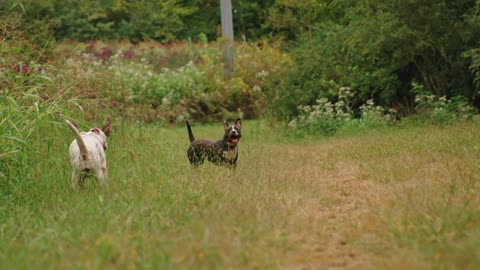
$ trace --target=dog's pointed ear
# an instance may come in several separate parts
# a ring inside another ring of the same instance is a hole
[[[235,122],[235,126],[237,126],[239,128],[243,127],[242,126],[240,117],[239,119],[238,117]]]
[[[224,129],[226,130],[228,127],[229,126],[226,120],[224,122]]]
[[[100,135],[100,130],[97,128],[93,128],[91,129],[90,130],[90,131],[96,134]]]

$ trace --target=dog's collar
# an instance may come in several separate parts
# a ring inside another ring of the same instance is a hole
[[[229,141],[225,141],[226,146],[227,144],[227,149],[230,150],[236,148],[238,144],[238,141],[236,144],[232,145],[227,142]]]

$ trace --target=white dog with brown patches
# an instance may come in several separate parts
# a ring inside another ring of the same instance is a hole
[[[106,134],[98,128],[93,128],[88,132],[79,132],[73,123],[67,120],[66,121],[68,125],[74,134],[76,139],[70,144],[69,150],[70,160],[73,168],[71,184],[74,189],[83,186],[83,182],[87,175],[91,174],[96,177],[102,187],[107,187],[108,183],[108,176],[105,151],[107,147]]]

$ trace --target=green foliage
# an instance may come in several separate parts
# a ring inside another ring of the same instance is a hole
[[[215,0],[187,0],[182,2],[182,6],[192,10],[190,14],[184,17],[183,22],[183,28],[178,36],[178,40],[187,39],[197,39],[202,34],[209,40],[215,40],[218,38],[221,31],[219,27],[220,17],[219,1]]]
[[[312,32],[315,27],[315,25],[320,19],[324,19],[331,16],[329,8],[325,1],[311,0],[275,0],[274,3],[269,3],[263,8],[266,8],[268,12],[264,20],[263,27],[267,33],[274,34],[276,38],[283,38],[289,40],[296,40],[301,38],[304,33],[306,34],[307,38],[311,38]]]
[[[473,82],[475,86],[475,98],[478,98],[480,89],[480,49],[473,49],[464,53],[463,56],[467,59],[471,61],[469,67],[469,69],[474,77]]]
[[[242,0],[235,0],[237,1],[232,1],[234,34],[241,40],[246,41],[256,40],[267,36],[272,37],[267,25],[267,21],[270,16],[268,10],[274,4],[275,0],[252,1]],[[219,1],[215,2],[218,6]]]
[[[24,12],[28,20],[45,24],[49,22],[57,39],[76,39],[82,41],[96,39],[128,39],[134,42],[153,40],[164,42],[169,42],[177,40],[197,39],[202,32],[210,40],[216,40],[219,36],[220,8],[219,1],[211,0],[193,0],[181,1],[177,0],[155,1],[109,0],[66,1],[62,0],[51,0],[33,1],[21,1],[24,9],[13,10],[17,12]],[[272,33],[287,31],[288,25],[279,25],[283,18],[278,18],[279,12],[287,5],[289,9],[295,10],[294,14],[290,13],[289,18],[298,25],[288,31],[293,38],[304,22],[312,26],[314,17],[303,18],[312,15],[308,12],[316,10],[311,8],[315,2],[290,4],[279,3],[274,6],[275,0],[261,1],[242,1],[233,1],[234,25],[234,33],[239,37],[254,39],[271,36]],[[7,0],[0,4],[0,8],[6,10],[20,1],[12,0]],[[298,14],[303,15],[296,20]],[[302,12],[296,12],[297,8]]]
[[[146,1],[139,5],[137,1],[130,1],[128,8],[129,12],[131,15],[128,22],[134,30],[134,41],[145,40],[153,40],[166,42],[176,40],[178,34],[184,29],[183,18],[191,14],[193,10],[188,8],[182,7],[177,0],[169,0],[165,1],[156,1],[154,2]]]
[[[181,6],[177,0],[157,1],[106,0],[96,1],[97,0],[78,1],[46,0],[44,1],[25,1],[23,5],[26,18],[31,21],[37,21],[39,25],[45,22],[50,22],[51,27],[57,39],[75,39],[80,40],[105,39],[122,39],[127,38],[133,41],[154,40],[167,42],[177,39],[177,35],[184,30],[183,19],[196,9]],[[16,0],[7,0],[3,5],[7,8],[15,4]]]
[[[474,94],[472,87],[472,78],[467,70],[469,65],[462,54],[475,47],[479,37],[478,20],[478,5],[472,1],[453,2],[449,1],[391,1],[373,4],[368,1],[352,1],[340,2],[336,1],[328,3],[319,2],[318,7],[320,14],[323,9],[335,10],[334,17],[328,16],[316,20],[310,38],[304,38],[294,52],[296,66],[292,70],[278,100],[278,116],[282,119],[291,117],[299,104],[312,106],[318,98],[334,98],[336,90],[341,86],[351,87],[357,95],[356,108],[370,99],[383,106],[403,104],[397,107],[406,108],[401,114],[411,113],[407,110],[413,104],[412,81],[418,81],[425,85],[425,89],[436,96],[454,96],[461,95],[470,99]],[[306,33],[304,37],[309,37],[311,33]]]
[[[83,41],[94,39],[128,39],[134,42],[149,40],[168,42],[178,40],[197,39],[202,32],[210,40],[216,40],[220,35],[220,8],[219,1],[213,0],[191,0],[143,1],[121,0],[88,0],[84,1],[60,0],[25,1],[5,0],[0,5],[0,9],[8,10],[18,2],[22,2],[23,10],[19,9],[13,11],[24,12],[29,21],[49,22],[52,26],[55,36],[58,40],[69,39],[75,39]],[[232,1],[235,36],[242,40],[255,40],[266,38],[294,40],[298,38],[305,32],[311,34],[315,24],[320,18],[331,17],[334,11],[323,1],[247,0]]]

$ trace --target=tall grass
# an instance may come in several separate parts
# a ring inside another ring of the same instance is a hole
[[[28,153],[37,150],[31,143],[32,137],[44,136],[49,139],[48,131],[59,122],[63,123],[65,118],[73,118],[79,120],[86,119],[99,124],[107,117],[112,115],[113,111],[108,108],[105,101],[115,97],[111,88],[115,86],[115,82],[110,81],[110,87],[100,87],[108,81],[108,74],[97,72],[94,76],[80,78],[87,75],[89,71],[78,67],[74,69],[64,66],[62,70],[47,64],[41,64],[33,62],[26,63],[20,62],[11,65],[5,59],[0,59],[0,79],[2,83],[0,91],[0,171],[4,174],[11,174],[13,169],[22,167],[22,152]],[[17,170],[14,175],[19,175],[22,171]],[[90,89],[89,85],[96,85]]]
[[[370,131],[356,137],[331,138],[318,142],[286,139],[281,131],[262,121],[245,121],[240,147],[238,169],[234,171],[208,164],[196,169],[190,167],[186,155],[188,140],[185,126],[162,128],[152,125],[116,122],[107,152],[111,188],[103,191],[93,179],[89,179],[83,192],[70,189],[70,165],[68,161],[68,145],[74,137],[64,125],[45,129],[31,143],[38,151],[24,153],[23,180],[2,186],[3,195],[0,200],[0,264],[9,269],[53,268],[125,269],[168,268],[203,269],[246,268],[274,269],[303,267],[320,268],[340,267],[354,269],[439,269],[473,269],[479,263],[478,224],[480,216],[478,193],[479,184],[478,149],[475,139],[478,135],[478,122],[464,123],[442,128],[432,126]],[[193,132],[197,138],[219,138],[222,134],[221,123],[202,126],[194,123]]]
[[[111,74],[108,70],[94,69],[87,65],[60,57],[54,58],[53,45],[45,29],[28,23],[19,15],[0,12],[0,37],[2,41],[0,45],[0,186],[6,186],[13,179],[21,179],[32,176],[30,171],[25,169],[27,164],[32,161],[32,153],[39,151],[34,142],[47,143],[51,141],[50,131],[56,126],[58,122],[63,123],[65,118],[72,118],[82,122],[86,119],[90,122],[96,122],[100,124],[105,118],[114,114],[110,107],[112,102],[120,96],[122,91],[115,91],[118,87],[118,83],[111,79]]]

